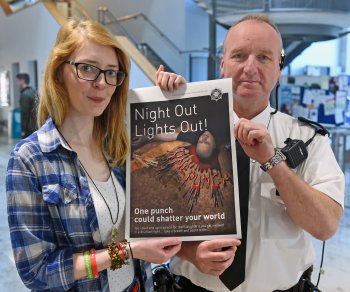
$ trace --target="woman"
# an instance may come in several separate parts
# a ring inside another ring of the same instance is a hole
[[[132,261],[131,257],[161,264],[179,251],[182,241],[172,238],[143,240],[130,243],[124,242],[125,204],[125,183],[120,166],[124,164],[129,147],[124,120],[127,96],[129,64],[126,55],[119,47],[114,37],[104,27],[93,21],[70,20],[60,30],[46,67],[41,97],[38,108],[38,121],[40,129],[16,145],[10,157],[6,182],[9,224],[14,255],[18,271],[25,285],[35,291],[53,291],[58,290],[81,291],[140,291],[140,276],[138,272],[139,260]]]

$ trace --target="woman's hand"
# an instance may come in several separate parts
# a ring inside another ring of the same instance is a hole
[[[177,238],[162,238],[158,239],[150,239],[135,241],[131,242],[130,245],[134,258],[136,258],[151,262],[160,264],[168,260],[178,252],[181,248],[182,241]]]
[[[160,65],[156,73],[157,84],[162,90],[169,91],[173,91],[177,89],[183,84],[187,82],[181,75],[178,75],[174,73],[165,72],[164,70],[164,66]]]

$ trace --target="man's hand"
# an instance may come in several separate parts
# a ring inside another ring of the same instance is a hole
[[[240,240],[236,239],[214,239],[214,240],[198,242],[183,242],[181,250],[177,255],[193,263],[201,272],[212,275],[217,276],[221,275],[231,264],[233,262],[235,253],[237,248],[240,244]]]
[[[255,160],[262,164],[269,160],[275,153],[274,146],[270,135],[267,128],[264,124],[255,123],[246,119],[242,118],[234,125],[234,133],[236,138],[239,142],[245,152],[250,158]]]
[[[165,72],[164,70],[164,66],[160,65],[156,73],[157,83],[157,84],[162,90],[169,91],[173,91],[177,89],[183,84],[187,82],[181,75],[178,75],[174,73]]]

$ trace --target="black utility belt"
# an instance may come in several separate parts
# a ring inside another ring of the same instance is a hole
[[[271,292],[313,292],[320,291],[311,281],[311,275],[313,270],[313,266],[312,266],[306,270],[302,275],[297,284],[290,288],[286,290],[277,290]],[[201,287],[200,287],[194,284],[188,279],[182,276],[180,276],[172,275],[175,277],[173,278],[174,282],[172,286],[174,288],[170,291],[193,292],[209,292],[211,291]]]
[[[311,275],[313,270],[313,266],[311,266],[303,273],[297,284],[290,288],[286,290],[276,290],[272,292],[314,292],[318,291],[321,292],[311,281]]]

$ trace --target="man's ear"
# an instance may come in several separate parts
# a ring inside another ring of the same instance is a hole
[[[279,70],[278,79],[278,81],[281,80],[282,76],[282,70]]]
[[[224,76],[224,60],[223,55],[221,55],[220,62],[220,77],[223,78]]]
[[[279,66],[281,72],[283,68],[284,67],[285,57],[285,53],[283,47],[281,51]]]

